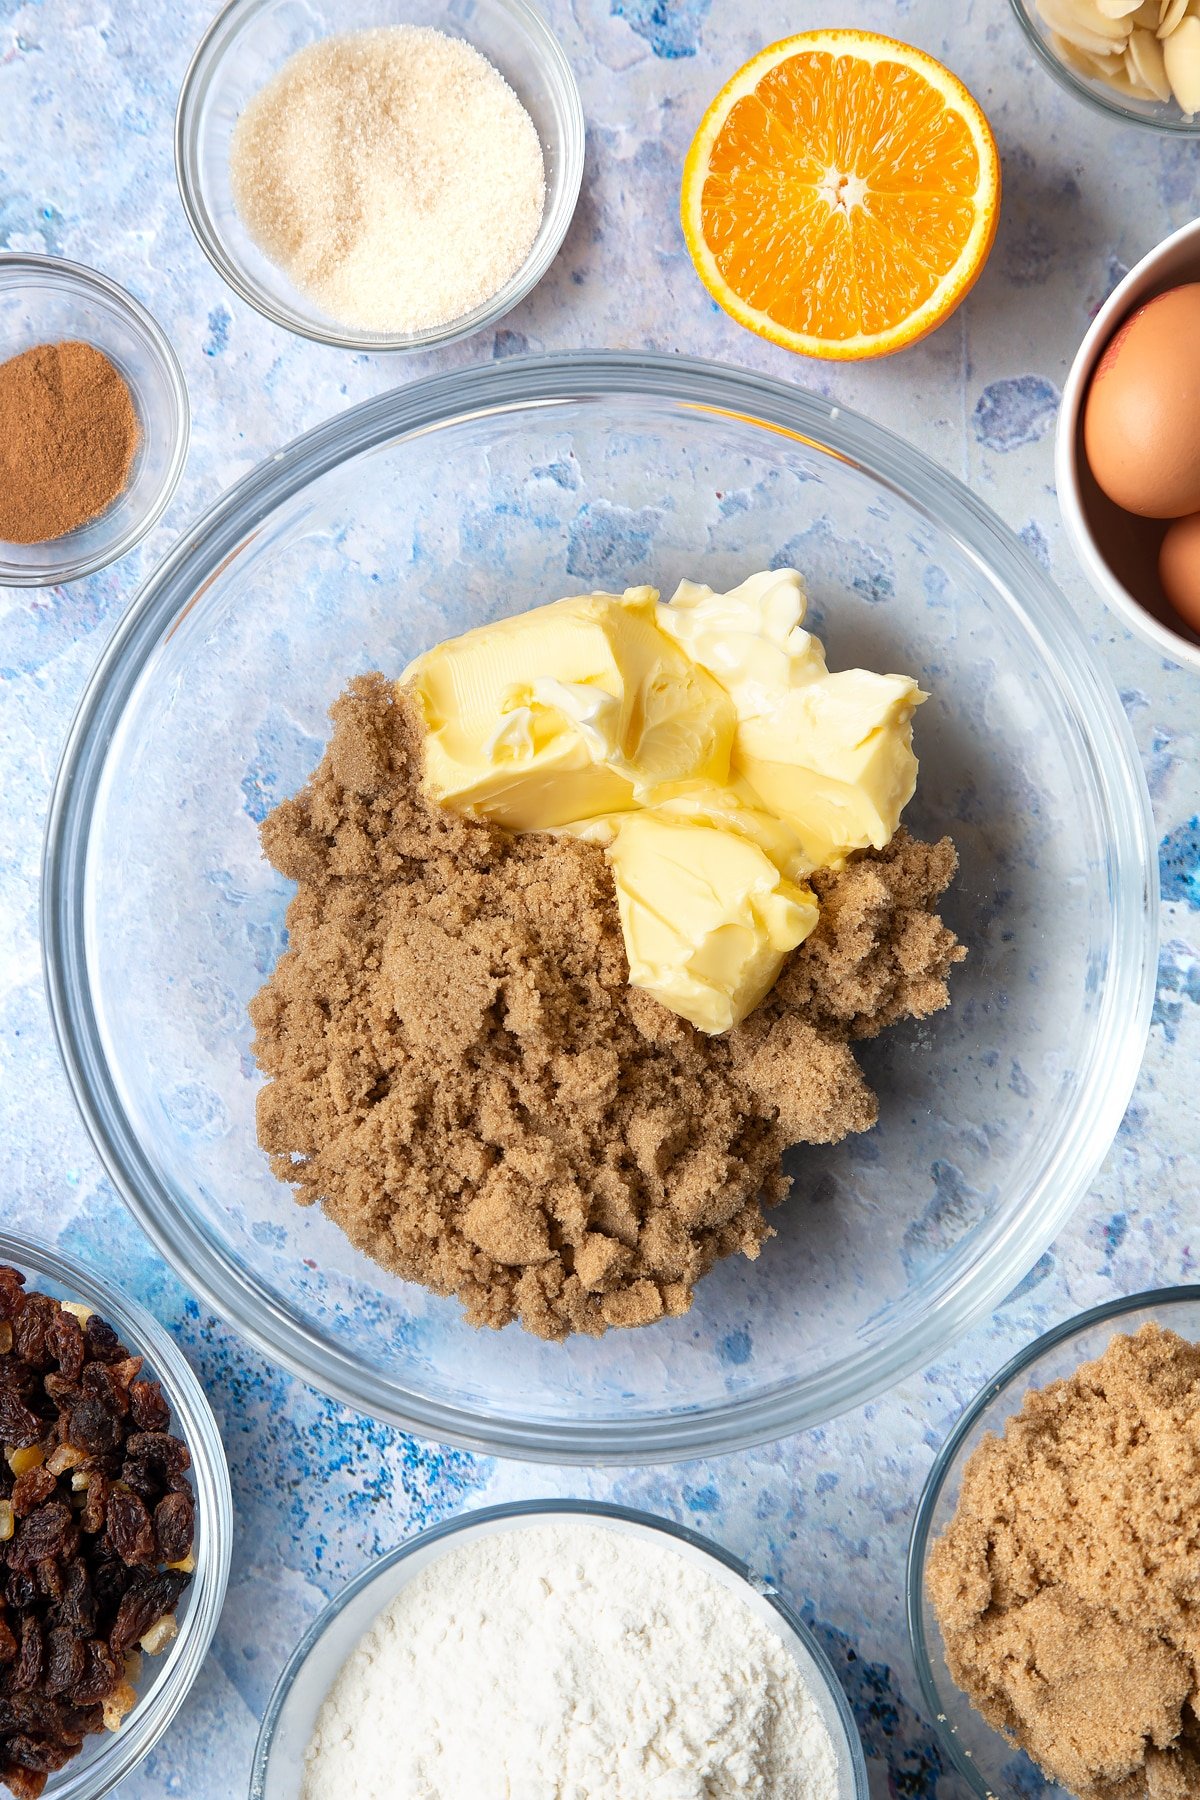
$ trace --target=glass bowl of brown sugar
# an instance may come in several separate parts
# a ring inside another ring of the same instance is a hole
[[[995,1539],[987,1532],[986,1562],[996,1582],[986,1610],[1011,1657],[1011,1638],[1025,1629],[1028,1683],[1015,1656],[1015,1687],[1005,1671],[995,1674],[989,1705],[1007,1707],[1024,1737],[1035,1713],[1040,1752],[1051,1763],[1064,1757],[1064,1744],[1094,1758],[1091,1721],[1081,1730],[1077,1705],[1082,1690],[1070,1677],[1071,1648],[1057,1631],[1057,1607],[1041,1612],[1046,1597],[1076,1593],[1074,1566],[1059,1562],[1063,1536],[1081,1539],[1084,1563],[1105,1569],[1106,1600],[1113,1599],[1109,1630],[1126,1612],[1118,1587],[1129,1558],[1140,1564],[1170,1505],[1184,1463],[1171,1455],[1173,1432],[1163,1428],[1162,1395],[1180,1422],[1175,1442],[1187,1434],[1187,1409],[1179,1398],[1193,1379],[1200,1333],[1200,1285],[1186,1285],[1119,1297],[1068,1319],[1027,1346],[990,1380],[964,1412],[933,1463],[914,1521],[907,1568],[908,1625],[922,1701],[944,1759],[979,1800],[1018,1795],[1024,1800],[1069,1800],[1073,1790],[1046,1775],[1022,1745],[989,1722],[957,1683],[950,1664],[963,1656],[961,1621],[957,1646],[946,1638],[934,1599],[944,1608],[948,1575],[973,1605],[986,1599],[976,1588],[976,1522],[996,1511]],[[1094,1702],[1113,1665],[1099,1637],[1081,1636],[1080,1654],[1097,1683],[1085,1705],[1105,1740],[1101,1751],[1115,1766],[1130,1749],[1112,1720],[1118,1710],[1136,1734],[1143,1705],[1154,1710],[1149,1677],[1131,1678],[1121,1710]],[[1158,1634],[1150,1616],[1154,1570],[1149,1561],[1137,1585],[1151,1639]],[[1113,1458],[1148,1440],[1139,1468],[1131,1460],[1121,1481],[1113,1480]],[[1146,1474],[1150,1463],[1164,1460],[1175,1467],[1172,1478],[1156,1485]],[[999,1442],[1015,1420],[1021,1448],[1001,1460]],[[1137,1336],[1146,1327],[1175,1335],[1187,1348],[1145,1340]],[[1085,1607],[1067,1598],[1076,1636],[1084,1632]],[[990,1647],[981,1639],[982,1651],[970,1656],[967,1678],[974,1681]],[[1078,1394],[1102,1397],[1093,1419],[1082,1410]],[[1103,1549],[1116,1518],[1125,1549]],[[1116,1422],[1122,1412],[1139,1420],[1128,1434]],[[1042,1484],[1036,1507],[1028,1499],[1030,1481]],[[1018,1524],[1021,1548],[1018,1553],[1006,1522]],[[1009,1493],[998,1474],[1016,1470]],[[953,1523],[958,1534],[937,1553]],[[1021,1552],[1023,1571],[1008,1579]],[[1115,1344],[1122,1360],[1105,1356]]]
[[[1070,609],[999,521],[948,476],[880,428],[788,383],[683,357],[595,353],[495,361],[402,385],[325,423],[253,472],[177,544],[126,612],[100,659],[66,745],[48,821],[42,918],[50,1004],[69,1079],[108,1171],[142,1224],[189,1284],[268,1355],[361,1410],[443,1443],[557,1463],[683,1461],[819,1425],[930,1361],[1022,1279],[1087,1190],[1127,1105],[1148,1025],[1156,964],[1156,864],[1148,796],[1127,722]],[[951,1007],[867,1047],[881,1116],[873,1132],[787,1153],[794,1190],[759,1258],[725,1257],[697,1287],[691,1311],[640,1328],[549,1341],[513,1323],[481,1332],[459,1304],[373,1264],[320,1206],[299,1206],[258,1145],[250,1002],[278,960],[293,888],[261,855],[258,824],[305,783],[329,736],[327,708],[355,675],[399,671],[432,644],[562,594],[644,580],[668,589],[688,569],[719,589],[784,559],[804,570],[834,665],[911,670],[933,694],[919,714],[920,783],[910,822],[927,842],[951,831],[961,862],[945,915],[970,952],[953,977]]]
[[[104,275],[64,259],[18,253],[0,254],[0,537],[0,585],[49,586],[81,578],[124,556],[157,522],[177,486],[187,455],[190,422],[187,390],[176,355],[161,329],[135,299]]]

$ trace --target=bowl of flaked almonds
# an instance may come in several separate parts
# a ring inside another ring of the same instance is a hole
[[[1035,54],[1063,86],[1089,104],[1120,119],[1183,135],[1200,135],[1200,0],[1012,0],[1013,9]]]
[[[225,1594],[232,1530],[229,1480],[220,1436],[208,1402],[177,1347],[158,1323],[56,1251],[0,1236],[0,1791],[22,1800],[97,1800],[117,1786],[166,1731],[205,1659]]]

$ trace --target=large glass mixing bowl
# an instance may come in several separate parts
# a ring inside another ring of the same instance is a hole
[[[644,1461],[706,1454],[808,1427],[868,1398],[928,1360],[1013,1286],[1047,1245],[1098,1170],[1131,1093],[1147,1029],[1156,960],[1156,869],[1146,788],[1120,704],[1064,602],[1003,525],[955,481],[883,430],[778,381],[675,357],[586,355],[494,364],[414,383],[337,416],[249,475],[182,539],[137,597],[101,659],[72,727],[50,809],[43,929],[51,1004],[66,1068],[100,1155],[140,1222],[187,1282],[264,1351],[320,1388],[395,1424],[462,1446],[555,1461]],[[321,753],[329,704],[356,671],[400,668],[437,638],[567,592],[694,576],[720,587],[773,562],[805,571],[832,664],[916,671],[933,696],[916,719],[922,781],[907,818],[918,833],[954,835],[962,868],[945,910],[970,949],[947,1014],[893,1032],[863,1053],[882,1111],[871,1134],[793,1154],[794,1190],[759,1261],[729,1260],[703,1281],[687,1317],[562,1345],[467,1327],[457,1305],[391,1278],[355,1251],[319,1210],[299,1210],[256,1148],[248,1002],[280,953],[289,886],[260,858],[256,826],[272,803],[299,788]]]

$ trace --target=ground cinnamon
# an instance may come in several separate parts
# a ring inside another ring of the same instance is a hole
[[[75,340],[36,346],[0,364],[0,539],[19,544],[42,543],[72,532],[103,512],[126,486],[141,432],[129,387],[110,359],[92,345]]]

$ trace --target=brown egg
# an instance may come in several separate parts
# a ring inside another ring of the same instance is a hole
[[[1172,523],[1166,532],[1159,555],[1159,575],[1165,595],[1182,622],[1200,635],[1200,511]]]
[[[1126,510],[1149,518],[1175,518],[1200,510],[1200,283],[1190,283],[1156,297],[1134,312],[1117,331],[1095,370],[1084,408],[1084,450],[1092,473],[1107,497]]]

